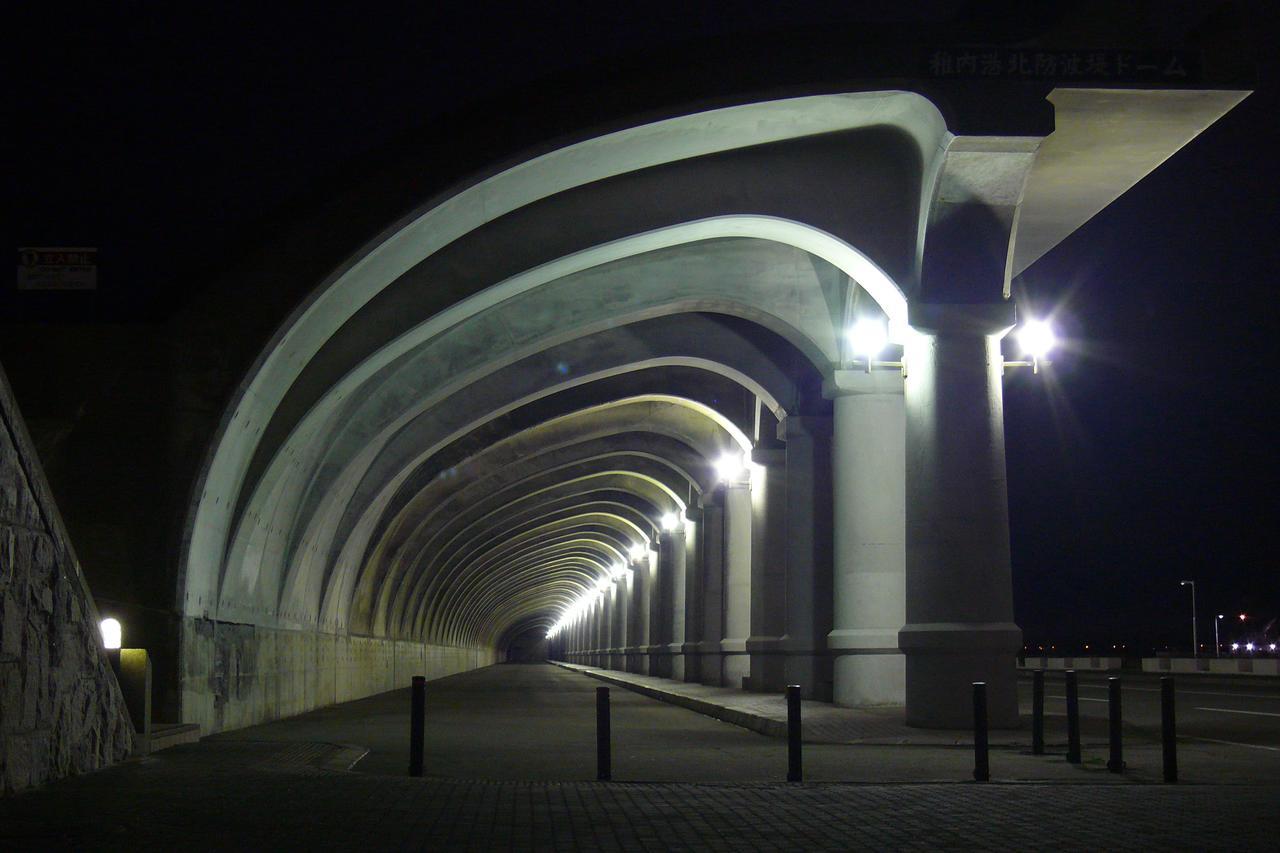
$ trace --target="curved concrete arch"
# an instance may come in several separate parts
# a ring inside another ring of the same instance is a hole
[[[420,580],[415,585],[429,613],[447,609],[467,596],[467,575],[483,571],[497,558],[487,556],[499,551],[507,538],[521,539],[531,528],[545,532],[558,507],[562,513],[575,513],[607,507],[617,515],[623,506],[636,512],[635,527],[645,542],[652,537],[654,515],[671,509],[675,504],[662,502],[662,492],[645,488],[646,482],[635,477],[619,476],[619,472],[602,472],[501,502],[473,521],[463,521],[464,526],[436,551],[432,551],[430,563],[416,563],[408,568]],[[406,609],[415,610],[415,596],[405,600]]]
[[[435,498],[420,492],[394,512],[395,520],[385,528],[385,534],[375,536],[361,564],[361,571],[351,608],[351,630],[380,633],[379,620],[384,614],[388,596],[395,585],[395,577],[405,574],[415,564],[416,556],[427,551],[436,531],[455,518],[455,505],[436,491]],[[513,466],[498,462],[483,466],[501,474],[503,480],[523,479],[525,469],[534,469],[542,477],[556,477],[572,471],[586,470],[586,466],[613,467],[630,459],[642,459],[655,463],[655,473],[669,472],[668,487],[673,489],[682,482],[691,484],[699,495],[704,487],[689,470],[700,458],[685,446],[670,440],[663,444],[661,454],[652,454],[633,449],[640,437],[650,446],[656,439],[653,435],[619,434],[533,455]],[[485,478],[475,490],[485,494],[490,478]],[[457,478],[453,477],[439,484],[443,487],[452,486]],[[684,457],[678,464],[669,460],[672,456]],[[699,476],[705,480],[711,476],[708,470]]]
[[[292,478],[286,495],[266,492],[279,515],[309,516],[319,495],[334,496],[333,471],[345,471],[352,454],[390,442],[393,436],[419,445],[424,440],[413,432],[458,411],[447,423],[461,423],[463,404],[475,411],[502,407],[501,393],[543,387],[544,394],[582,380],[560,376],[556,366],[592,363],[598,376],[611,365],[644,358],[664,341],[656,331],[654,341],[610,342],[629,321],[684,311],[689,306],[741,315],[786,334],[791,324],[776,322],[761,303],[766,300],[794,301],[776,294],[808,293],[794,311],[807,314],[825,341],[817,360],[828,364],[840,355],[831,320],[833,295],[825,293],[801,256],[775,251],[767,244],[732,242],[698,247],[694,254],[645,255],[642,263],[624,268],[593,267],[583,279],[556,279],[550,290],[524,291],[534,302],[503,300],[491,309],[497,316],[481,313],[445,324],[442,331],[380,366],[371,360],[345,376],[305,419],[265,473],[264,481],[273,484],[282,477]],[[700,337],[686,335],[682,354],[714,367],[719,362],[709,341],[699,348]],[[782,405],[770,388],[760,387],[776,412]],[[295,546],[287,538],[277,546],[284,561]],[[745,377],[755,373],[731,364],[727,369]],[[750,280],[760,299],[745,298]],[[572,325],[573,313],[578,313],[581,326]]]
[[[516,167],[464,191],[399,228],[325,283],[282,329],[256,364],[221,428],[200,482],[199,495],[189,523],[183,583],[199,600],[218,568],[220,545],[231,529],[227,503],[235,503],[258,436],[288,387],[317,350],[351,314],[420,259],[486,221],[570,187],[589,184],[585,174],[617,174],[650,165],[777,140],[878,125],[897,128],[914,142],[920,162],[931,163],[946,132],[938,111],[921,96],[908,93],[879,93],[799,99],[738,107],[638,128],[583,143]],[[200,609],[189,597],[182,603],[186,613]],[[580,155],[593,150],[589,167]],[[536,179],[528,169],[537,162]],[[510,202],[496,205],[497,196]]]
[[[644,397],[618,401],[592,408],[596,435],[621,432],[650,431],[683,441],[693,447],[706,458],[715,459],[728,445],[747,449],[751,442],[733,423],[719,413],[700,403],[659,395],[648,395]],[[413,468],[428,458],[434,447],[420,453],[393,478],[385,483],[376,500],[370,503],[358,523],[353,526],[343,545],[343,552],[330,576],[337,574],[344,589],[354,581],[356,557],[366,550],[371,535],[402,482],[408,478]],[[317,586],[296,584],[292,587],[315,597],[318,606],[320,590]],[[293,572],[312,570],[311,578],[317,579],[321,576],[314,571],[323,566],[291,566]],[[567,415],[548,423],[549,429],[576,416]],[[293,604],[291,609],[304,610],[307,604]],[[334,580],[327,580],[325,586],[333,586]]]
[[[459,498],[452,502],[441,500],[433,512],[456,513],[460,501],[468,503],[467,493],[483,494],[491,503],[495,495],[509,495],[509,478],[523,476],[522,469],[510,467],[514,458],[525,456],[530,466],[561,448],[580,446],[586,441],[615,435],[645,432],[663,436],[690,448],[703,459],[714,459],[728,446],[742,447],[748,442],[724,417],[703,406],[654,395],[641,398],[619,401],[561,417],[494,445],[467,466],[485,474],[466,486]],[[425,551],[431,546],[420,538],[410,537],[400,553]],[[448,491],[453,482],[437,483],[437,492]],[[412,562],[397,554],[397,561],[403,568]],[[705,471],[699,479],[704,487],[708,484],[709,474]],[[384,597],[376,609],[380,613],[388,605]],[[461,479],[467,479],[465,469]]]
[[[408,598],[404,612],[401,634],[410,638],[443,637],[473,603],[473,590],[491,580],[497,585],[530,581],[518,597],[533,598],[531,588],[548,587],[547,579],[536,576],[546,545],[543,539],[551,532],[561,533],[575,531],[586,533],[590,525],[602,525],[619,531],[616,537],[596,533],[594,537],[600,544],[600,561],[594,564],[600,569],[625,558],[627,544],[646,537],[647,532],[628,517],[630,506],[614,501],[600,500],[584,504],[580,503],[530,519],[525,527],[510,534],[508,543],[493,543],[477,555],[478,567],[462,565],[450,585],[438,585],[434,596],[424,589],[420,595]],[[523,554],[531,560],[504,564],[495,572],[483,572],[490,551],[504,544],[519,553],[525,545],[529,550]],[[597,571],[590,580],[593,584],[598,577]]]
[[[625,359],[635,359],[637,344],[641,353],[663,343],[660,336],[624,347],[607,345],[609,338],[626,337],[625,327],[603,329],[595,336],[584,336],[576,349],[566,344],[543,357],[527,356],[519,367],[502,359],[489,368],[506,367],[501,383],[492,381],[493,372],[448,382],[431,363],[432,349],[410,361],[403,369],[419,379],[399,397],[416,400],[411,409],[380,425],[379,435],[352,435],[345,426],[340,438],[325,438],[324,424],[348,425],[355,419],[347,407],[338,406],[343,394],[335,391],[329,413],[315,411],[274,463],[231,540],[225,563],[240,572],[235,580],[268,588],[279,576],[259,580],[259,571],[278,573],[295,553],[332,558],[322,547],[306,540],[306,529],[319,536],[343,527],[343,522],[330,514],[345,511],[367,470],[389,454],[381,445],[396,440],[412,449],[420,447],[450,429],[443,440],[453,440],[460,431],[472,428],[465,418],[489,417],[597,376],[563,378],[549,365],[562,358],[596,359],[605,363],[608,376],[625,367]],[[680,334],[679,323],[671,334],[688,355],[675,356],[714,370],[719,362],[731,362],[722,372],[732,376],[759,375],[761,358],[726,332],[718,336]],[[737,288],[732,268],[722,264],[715,267],[726,292]],[[245,588],[232,595],[230,601],[261,601],[262,593]],[[339,444],[355,452],[354,458],[327,458],[329,447]],[[775,377],[772,388],[752,383],[767,392],[772,405],[782,408],[774,392],[782,389]],[[369,407],[381,413],[396,406],[375,398]],[[730,356],[708,358],[717,339]],[[324,504],[326,511],[304,506],[308,493]],[[814,308],[825,317],[830,316],[824,300],[815,289],[812,298],[824,304]],[[419,390],[437,380],[444,385],[423,398]],[[524,397],[503,404],[502,393],[525,391]],[[615,327],[620,318],[604,313],[598,322]],[[667,290],[678,301],[662,310],[678,310],[682,294]],[[759,252],[751,252],[738,261],[760,260]],[[612,350],[620,365],[606,367]],[[486,393],[476,393],[478,381],[485,380]],[[443,357],[440,361],[447,370],[453,361]],[[374,475],[370,482],[378,483],[383,477]],[[670,275],[675,280],[685,281],[682,275]],[[652,271],[651,258],[643,267]]]

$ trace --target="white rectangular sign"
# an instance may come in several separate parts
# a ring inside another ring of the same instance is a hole
[[[94,290],[97,285],[97,248],[81,247],[27,247],[18,249],[17,268],[17,289],[22,290]]]

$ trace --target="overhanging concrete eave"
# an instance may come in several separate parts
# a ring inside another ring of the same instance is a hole
[[[1017,228],[1012,269],[1013,276],[1023,271],[1247,97],[1250,90],[1145,90],[1058,87],[1048,97],[1055,109],[1055,130],[1042,142],[1026,183]]]

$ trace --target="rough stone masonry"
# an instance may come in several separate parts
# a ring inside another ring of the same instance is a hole
[[[5,376],[0,368],[0,792],[7,795],[67,775],[93,770],[124,759],[132,749],[133,729],[117,683],[101,647],[96,609]]]

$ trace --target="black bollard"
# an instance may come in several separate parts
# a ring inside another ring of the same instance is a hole
[[[609,688],[601,686],[596,688],[597,749],[597,781],[611,781],[611,734]]]
[[[1032,754],[1037,755],[1043,755],[1045,751],[1044,736],[1044,670],[1036,670],[1033,674],[1033,697]]]
[[[1122,750],[1121,682],[1119,677],[1109,677],[1108,682],[1109,729],[1109,759],[1107,763],[1108,770],[1113,773],[1121,773],[1125,766],[1123,759]]]
[[[1177,783],[1178,777],[1176,743],[1176,726],[1174,702],[1174,679],[1170,676],[1165,676],[1160,678],[1161,684],[1161,705],[1163,766],[1164,782],[1169,783]]]
[[[409,767],[409,775],[413,777],[422,777],[424,768],[425,687],[425,676],[413,676],[411,690],[410,750]]]
[[[801,782],[803,777],[801,746],[802,736],[801,713],[801,688],[797,685],[787,685],[786,689],[787,711],[788,759],[787,782]]]
[[[974,736],[975,762],[973,774],[974,779],[979,782],[985,782],[990,780],[989,764],[988,731],[986,684],[982,682],[973,682],[973,714]]]
[[[1077,676],[1074,670],[1067,670],[1065,674],[1066,680],[1066,695],[1068,734],[1068,745],[1067,762],[1077,764],[1081,763],[1081,756],[1078,691]]]

